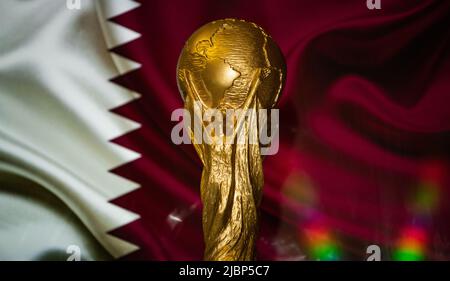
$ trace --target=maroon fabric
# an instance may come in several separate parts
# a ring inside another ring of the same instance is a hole
[[[257,249],[259,259],[281,259],[305,255],[306,259],[313,258],[308,252],[308,226],[318,218],[326,227],[341,250],[343,259],[364,259],[367,245],[378,244],[383,248],[386,259],[395,248],[404,227],[415,226],[423,228],[427,237],[424,248],[426,259],[450,259],[449,187],[450,123],[450,1],[416,1],[410,0],[382,1],[382,10],[368,10],[365,0],[331,1],[141,1],[142,6],[112,20],[140,33],[142,37],[112,51],[141,63],[143,67],[113,80],[141,94],[140,99],[113,111],[141,123],[143,127],[113,141],[143,154],[141,158],[111,171],[141,184],[141,188],[112,201],[140,215],[140,219],[111,232],[138,245],[140,249],[125,258],[132,259],[179,260],[201,259],[203,250],[199,193],[201,165],[192,145],[174,145],[170,138],[171,129],[177,123],[170,120],[172,110],[184,106],[177,88],[175,72],[177,60],[184,43],[194,30],[212,20],[231,17],[252,21],[263,27],[279,45],[286,57],[288,73],[286,86],[280,102],[280,152],[264,159],[265,188],[261,211],[261,229]],[[426,184],[434,186],[436,200],[424,207],[420,197],[415,201],[415,194]],[[181,222],[170,220],[170,214],[180,218]]]

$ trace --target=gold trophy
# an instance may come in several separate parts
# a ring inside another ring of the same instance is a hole
[[[258,230],[258,209],[261,199],[263,183],[262,159],[259,142],[249,141],[251,135],[257,138],[255,132],[262,125],[246,112],[256,113],[262,109],[271,109],[276,105],[284,84],[286,73],[285,61],[281,52],[270,36],[261,27],[247,21],[234,19],[224,19],[211,22],[203,26],[193,33],[186,43],[180,55],[177,70],[178,85],[185,103],[185,109],[197,120],[201,121],[201,129],[209,132],[208,139],[203,140],[204,134],[200,133],[200,139],[195,124],[187,124],[189,135],[204,166],[201,181],[201,198],[203,205],[202,220],[205,245],[204,259],[214,261],[232,261],[255,260],[255,243]],[[216,109],[215,118],[228,115],[229,110],[236,110],[231,123],[231,132],[224,133],[223,127],[210,129],[201,117],[211,109]]]

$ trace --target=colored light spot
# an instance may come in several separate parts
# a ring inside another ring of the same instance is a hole
[[[286,197],[307,207],[311,207],[315,205],[317,200],[315,190],[315,188],[307,175],[303,173],[298,171],[291,174],[289,176],[286,180],[283,186],[283,193]]]
[[[312,254],[314,258],[314,259],[324,261],[333,261],[340,260],[341,258],[341,254],[339,248],[334,244],[330,243],[326,243],[322,245],[316,245],[312,247]]]
[[[418,227],[406,227],[402,232],[401,237],[397,243],[397,247],[394,251],[393,256],[393,260],[400,261],[417,261],[424,260],[425,254],[426,234],[424,230]]]
[[[396,261],[420,261],[424,260],[424,255],[421,251],[417,251],[412,249],[408,249],[406,248],[404,249],[396,249],[394,252],[393,260],[394,259]]]
[[[435,210],[438,205],[439,197],[439,187],[434,184],[430,182],[421,182],[418,186],[413,198],[412,203],[413,211],[417,214],[427,214]]]
[[[341,260],[341,253],[340,249],[338,245],[334,240],[329,230],[325,226],[316,224],[309,227],[305,229],[306,236],[308,241],[308,247],[312,260],[329,261]]]

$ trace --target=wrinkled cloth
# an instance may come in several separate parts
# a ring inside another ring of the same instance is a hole
[[[109,8],[111,3],[92,1],[82,1],[81,9],[69,10],[65,1],[43,0],[22,1],[16,0],[5,0],[0,3],[0,198],[1,205],[0,220],[0,260],[24,260],[50,258],[67,259],[70,255],[70,245],[78,247],[82,259],[105,259],[122,256],[137,249],[135,245],[111,236],[107,232],[137,219],[138,215],[107,202],[138,187],[138,185],[109,173],[109,169],[135,159],[139,155],[112,144],[109,140],[136,128],[135,124],[112,114],[109,109],[130,101],[135,97],[130,91],[118,87],[108,80],[120,74],[107,47],[99,9]]]
[[[115,82],[142,94],[141,98],[114,111],[143,124],[141,128],[113,141],[142,154],[142,158],[117,168],[113,172],[139,183],[141,188],[112,201],[117,204],[139,214],[141,218],[111,233],[139,245],[140,249],[126,258],[133,259],[178,260],[201,259],[203,251],[200,194],[201,164],[192,145],[174,145],[169,136],[175,123],[170,120],[171,111],[184,106],[177,88],[175,72],[178,57],[184,43],[194,30],[212,20],[233,17],[255,22],[266,30],[282,49],[287,62],[287,83],[280,100],[280,149],[278,154],[266,157],[263,163],[265,183],[261,209],[261,229],[257,245],[258,259],[317,259],[310,250],[314,245],[310,229],[317,227],[327,231],[327,237],[339,250],[341,259],[365,259],[367,245],[376,244],[383,250],[383,259],[391,259],[396,248],[401,247],[405,228],[414,227],[422,229],[421,247],[426,259],[450,259],[449,193],[449,184],[450,64],[450,1],[382,1],[382,10],[368,10],[365,1],[216,1],[140,1],[141,7],[112,20],[142,34],[140,39],[112,49],[117,53],[141,63],[142,68],[117,78]],[[423,192],[434,195],[433,200],[424,200]]]

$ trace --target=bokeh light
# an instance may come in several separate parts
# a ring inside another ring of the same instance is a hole
[[[407,227],[402,231],[401,236],[397,243],[397,247],[393,254],[393,259],[397,261],[419,261],[425,259],[426,233],[422,228],[415,226],[410,226],[412,227]]]
[[[334,261],[339,260],[343,257],[339,246],[337,242],[334,238],[331,231],[328,227],[322,223],[317,222],[313,222],[304,229],[304,234],[305,232],[307,242],[309,255],[311,260],[330,261]]]
[[[437,210],[439,204],[439,200],[445,167],[440,161],[426,161],[419,171],[419,181],[415,188],[413,195],[409,204],[415,224],[411,226],[407,226],[402,230],[393,253],[393,260],[400,261],[420,261],[426,259],[427,229],[428,223],[431,219],[432,214]]]
[[[414,215],[419,216],[429,215],[436,210],[437,206],[438,207],[441,188],[443,184],[444,170],[444,165],[437,161],[427,161],[420,170],[420,175],[419,181],[416,187],[410,204],[412,208]]]
[[[411,204],[412,210],[415,215],[422,215],[429,214],[435,210],[438,204],[439,196],[439,187],[435,184],[431,182],[422,182],[418,184],[418,185],[413,197]]]

